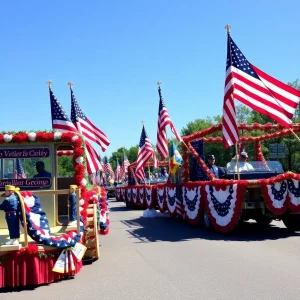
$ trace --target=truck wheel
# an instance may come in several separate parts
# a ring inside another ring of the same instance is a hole
[[[289,214],[285,216],[284,217],[282,220],[285,225],[286,226],[288,230],[295,231],[299,231],[300,229],[300,215],[298,214]]]
[[[256,218],[255,220],[260,227],[268,227],[273,220],[274,219],[271,219],[263,215],[261,216]]]
[[[208,214],[206,209],[205,208],[203,215],[203,222],[204,228],[211,231],[212,229],[213,231],[213,226],[211,222]]]

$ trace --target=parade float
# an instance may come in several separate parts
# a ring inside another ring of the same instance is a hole
[[[142,182],[138,180],[135,174],[135,170],[137,163],[135,162],[130,164],[128,168],[128,185],[116,187],[116,197],[117,201],[124,201],[124,202],[128,208],[140,208],[151,209],[156,208],[160,203],[156,202],[157,196],[157,187],[166,182],[167,179],[146,179]],[[169,167],[169,161],[158,161],[158,167]],[[150,172],[150,168],[154,166],[153,161],[147,162],[146,172]]]
[[[300,99],[300,91],[270,76],[249,62],[230,36],[230,30],[231,26],[227,24],[227,46],[226,69],[222,123],[181,138],[178,134],[171,120],[163,101],[159,82],[158,81],[159,105],[157,140],[157,150],[163,160],[168,156],[168,145],[166,129],[168,125],[182,148],[182,162],[181,167],[177,169],[177,176],[169,176],[167,183],[148,186],[131,182],[126,188],[120,188],[117,192],[118,196],[130,202],[135,201],[135,195],[141,193],[148,202],[144,203],[144,207],[148,209],[158,209],[162,212],[167,211],[171,217],[179,216],[191,224],[203,224],[205,228],[225,233],[232,231],[240,222],[253,219],[259,224],[263,226],[269,225],[272,220],[282,220],[289,230],[300,230],[300,174],[284,170],[280,161],[266,160],[262,150],[262,143],[272,140],[292,135],[299,141],[300,124],[293,123],[294,114],[299,105]],[[222,178],[213,174],[205,162],[204,152],[206,143],[220,143],[224,153],[230,152],[231,146],[235,146],[235,156],[225,165]],[[234,100],[239,101],[258,113],[266,116],[279,124],[237,124]],[[148,152],[147,159],[154,151],[149,140],[146,148],[141,138],[137,161],[143,161],[139,154],[143,152]],[[253,149],[252,161],[247,161],[247,149]],[[245,143],[245,149],[244,153],[238,151],[239,143]]]
[[[97,185],[88,188],[85,171],[85,143],[81,136],[72,132],[61,133],[56,131],[46,132],[39,132],[0,133],[0,187],[2,203],[0,207],[5,213],[0,220],[0,288],[45,284],[75,275],[81,270],[84,259],[99,259],[99,234],[107,235],[109,228],[109,222],[105,190]],[[58,158],[63,155],[70,155],[74,164],[74,177],[59,177]],[[7,204],[12,203],[9,197],[14,199],[15,207],[10,209]]]
[[[240,141],[245,144],[245,149],[254,149],[254,159],[247,162],[252,166],[251,170],[239,172],[234,159],[229,163],[225,177],[221,179],[216,179],[207,166],[205,162],[203,149],[207,143],[217,143],[222,144],[222,137],[215,135],[222,130],[222,125],[220,124],[183,137],[182,154],[183,161],[182,166],[178,168],[176,176],[169,176],[168,182],[156,184],[137,184],[131,181],[131,185],[117,189],[117,195],[126,202],[131,203],[135,207],[138,203],[145,209],[158,209],[162,212],[168,212],[171,217],[179,216],[191,224],[201,224],[206,228],[225,233],[232,231],[240,222],[252,219],[262,226],[270,224],[272,220],[282,220],[287,228],[291,230],[300,230],[300,175],[292,172],[284,172],[281,162],[274,160],[266,160],[262,152],[262,143],[274,139],[300,132],[300,124],[294,124],[291,129],[284,128],[280,125],[268,124],[263,125],[255,123],[253,125],[239,124],[238,129],[247,134],[240,136]],[[184,214],[178,214],[178,205],[183,205]],[[133,168],[129,168],[129,172],[134,176]],[[258,131],[263,134],[257,135]],[[256,135],[251,135],[252,131]]]

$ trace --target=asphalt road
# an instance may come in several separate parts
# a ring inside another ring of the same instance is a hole
[[[73,279],[67,280],[33,289],[6,291],[0,295],[0,300],[15,299],[47,299],[128,300],[153,300],[157,299],[168,300],[206,299],[211,300],[217,299],[244,300],[252,299],[259,300],[295,300],[300,298],[300,241],[298,233],[289,233],[281,222],[273,222],[271,227],[265,230],[259,230],[255,223],[247,223],[234,234],[226,236],[219,234],[209,233],[200,228],[190,226],[183,222],[165,217],[142,219],[142,211],[131,211],[126,209],[123,203],[111,201],[110,205],[111,231],[109,235],[101,238],[101,258],[97,261],[90,265],[84,266],[82,271]]]

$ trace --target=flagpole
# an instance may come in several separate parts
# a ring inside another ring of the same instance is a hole
[[[50,91],[52,91],[52,82],[49,78],[46,82],[46,84],[47,84]]]
[[[74,84],[72,84],[74,83],[70,81],[69,83],[68,81],[68,84],[70,88],[71,92],[72,90],[72,88]]]
[[[149,175],[149,184],[150,182],[150,173],[149,160],[147,163]],[[145,122],[142,120],[141,123],[142,123],[142,127],[143,127]],[[145,179],[145,185],[146,183],[146,177]]]
[[[240,180],[240,174],[238,164],[239,163],[238,160],[239,156],[238,158],[238,144],[236,141],[235,145],[236,157],[236,165],[238,177],[238,180]]]
[[[170,169],[171,171],[170,164],[170,155],[168,158],[168,172],[169,170],[168,174],[169,172],[168,176],[170,176]],[[167,135],[167,131],[165,130],[166,137],[167,143],[168,152],[169,152],[169,148]],[[159,81],[157,82],[158,88],[159,89],[160,89],[161,83],[161,81]]]

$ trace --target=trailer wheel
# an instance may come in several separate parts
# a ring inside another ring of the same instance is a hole
[[[285,225],[286,226],[288,230],[295,231],[299,231],[300,229],[300,215],[298,214],[289,214],[285,216],[284,217],[282,220]]]
[[[273,220],[273,219],[267,217],[263,215],[260,216],[255,219],[255,220],[260,227],[268,227]]]

